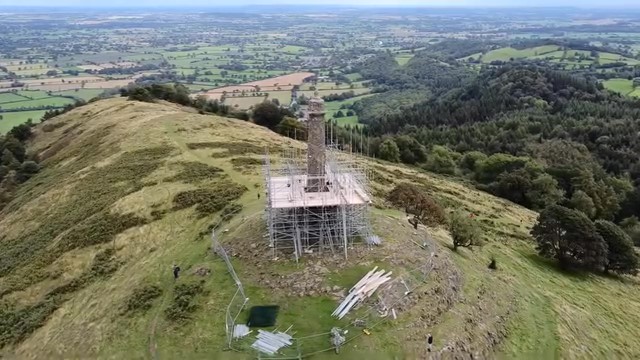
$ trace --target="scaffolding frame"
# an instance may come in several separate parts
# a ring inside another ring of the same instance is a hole
[[[340,150],[332,145],[326,148],[325,174],[320,177],[307,176],[307,154],[305,150],[292,148],[283,151],[280,157],[272,159],[269,153],[265,154],[263,170],[265,178],[267,201],[265,215],[268,226],[269,244],[275,258],[280,254],[292,253],[297,261],[306,253],[315,252],[336,254],[341,251],[347,259],[349,250],[355,242],[371,237],[372,233],[368,215],[370,200],[367,171],[362,160],[357,155]],[[316,179],[325,183],[326,187],[325,192],[307,192],[306,187],[309,181]]]

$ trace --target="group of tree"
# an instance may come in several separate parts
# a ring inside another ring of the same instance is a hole
[[[328,95],[322,97],[323,100],[328,102],[329,101],[342,101],[357,96],[353,90],[343,92],[339,94],[335,93]]]
[[[345,112],[341,111],[343,110],[339,110],[333,114],[334,119],[335,118],[350,117],[355,115],[356,114],[352,111],[354,110],[348,110]]]
[[[451,235],[454,251],[461,247],[469,247],[482,245],[482,236],[480,228],[473,218],[472,214],[467,214],[463,211],[459,210],[453,211],[447,216],[444,210],[435,199],[428,195],[426,191],[418,186],[410,183],[401,183],[388,193],[387,199],[392,205],[401,209],[409,216],[408,221],[416,230],[420,224],[431,227],[447,226]]]
[[[481,188],[533,209],[540,209],[553,202],[573,207],[586,207],[593,202],[595,217],[618,221],[631,216],[640,217],[640,140],[637,136],[640,131],[640,102],[609,92],[594,80],[526,65],[510,65],[484,69],[475,80],[464,86],[448,90],[445,94],[408,106],[402,106],[396,111],[380,112],[372,118],[358,112],[359,118],[367,123],[371,154],[386,160],[418,165],[428,170],[448,174],[463,175],[477,182]]]
[[[39,172],[40,167],[35,156],[28,155],[26,150],[25,143],[32,135],[31,127],[31,123],[19,125],[13,128],[5,135],[0,135],[0,209],[4,208],[12,199],[19,184],[23,183]]]
[[[583,212],[558,205],[551,205],[544,209],[540,214],[537,222],[531,231],[532,236],[536,240],[538,252],[543,256],[557,260],[560,266],[564,268],[581,269],[596,272],[614,272],[622,274],[627,273],[633,274],[637,273],[639,262],[638,256],[635,251],[631,239],[628,234],[615,224],[609,221],[599,219],[594,222]]]
[[[263,126],[277,132],[282,135],[299,140],[306,140],[307,134],[306,125],[298,120],[292,112],[288,109],[279,105],[273,101],[265,101],[253,107],[251,118],[255,124]]]
[[[212,113],[223,116],[236,118],[248,121],[249,117],[245,111],[236,111],[216,99],[210,99],[204,96],[193,98],[190,95],[190,91],[184,85],[180,84],[151,83],[146,85],[134,84],[120,90],[121,95],[128,97],[129,100],[133,100],[145,102],[153,102],[162,100],[198,109],[200,113]]]
[[[640,245],[640,149],[640,122],[640,102],[605,90],[595,77],[571,74],[546,67],[514,62],[510,64],[483,68],[473,81],[448,82],[441,87],[425,86],[422,99],[408,98],[410,92],[402,90],[403,86],[420,91],[415,85],[418,76],[388,92],[356,102],[352,107],[359,110],[359,119],[367,124],[366,130],[370,152],[383,160],[412,164],[434,172],[465,177],[475,182],[479,188],[543,213],[533,235],[541,243],[540,254],[554,257],[564,265],[600,271],[633,272],[638,265],[632,244]],[[556,239],[550,245],[541,240],[540,229],[554,222],[564,227],[555,232]],[[373,72],[389,73],[391,57],[371,58]],[[367,108],[376,108],[376,112],[367,112]],[[375,81],[384,80],[384,74]]]

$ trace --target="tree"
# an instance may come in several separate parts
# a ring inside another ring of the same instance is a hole
[[[630,237],[619,227],[613,223],[605,220],[596,220],[595,224],[596,230],[605,241],[608,249],[607,260],[605,267],[605,271],[611,271],[619,273],[626,273],[637,274],[638,263],[638,258],[634,250],[633,243]]]
[[[307,139],[307,129],[305,125],[301,122],[296,119],[291,117],[285,116],[281,122],[276,126],[276,132],[282,135],[295,139],[303,141]]]
[[[480,227],[471,216],[472,215],[461,211],[456,211],[451,214],[449,222],[449,229],[453,242],[453,248],[456,252],[458,247],[463,247],[482,246],[482,236]]]
[[[481,162],[485,161],[487,157],[484,153],[477,151],[466,152],[460,159],[459,164],[460,169],[465,172],[472,173],[476,171],[478,166]]]
[[[379,155],[381,159],[393,162],[400,162],[400,152],[398,147],[394,140],[390,138],[386,138],[380,145],[379,151]]]
[[[341,118],[345,116],[344,113],[340,110],[338,111],[334,114],[334,118]]]
[[[558,260],[561,267],[575,267],[598,271],[603,270],[607,260],[607,246],[605,241],[597,232],[594,224],[584,213],[558,205],[551,205],[541,212],[536,223],[530,232],[537,243],[537,250],[542,256]]]
[[[5,149],[12,153],[16,160],[20,163],[25,160],[26,154],[26,150],[24,144],[14,137],[12,136],[7,136],[4,141],[3,145]],[[2,147],[0,145],[0,150]]]
[[[135,87],[135,88],[129,91],[128,92],[128,99],[131,100],[146,102],[153,102],[153,97],[148,90],[142,87]]]
[[[433,199],[415,185],[407,183],[403,183],[398,185],[388,194],[387,198],[393,205],[404,209],[407,214],[414,216],[408,221],[417,229],[419,223],[429,226],[436,226],[446,222],[446,218],[442,207]]]
[[[15,170],[19,168],[20,167],[20,163],[15,157],[12,152],[5,148],[0,157],[0,164],[7,167],[7,168],[11,170]]]
[[[282,121],[283,115],[280,110],[278,106],[272,102],[268,101],[265,101],[255,106],[252,116],[254,123],[268,128],[274,130],[278,124]]]
[[[546,207],[557,203],[563,199],[564,195],[564,191],[558,187],[558,182],[553,177],[547,174],[541,174],[531,182],[531,188],[527,191],[526,195],[531,205],[535,209],[542,209]]]
[[[31,137],[32,133],[31,128],[29,125],[25,124],[19,124],[21,125],[14,126],[9,132],[9,134],[16,138],[18,141],[23,142],[29,138]]]
[[[427,158],[426,164],[424,166],[427,170],[443,174],[454,174],[456,169],[456,163],[454,159],[452,151],[445,147],[436,145],[432,149]]]
[[[32,161],[24,161],[17,172],[16,176],[16,180],[21,183],[26,181],[39,172],[40,166],[36,162]]]
[[[595,216],[596,210],[593,200],[585,192],[581,190],[576,190],[572,196],[569,202],[572,208],[580,211],[586,214],[589,218],[593,218]]]
[[[630,237],[635,246],[640,246],[640,220],[636,216],[632,216],[624,219],[620,222],[620,226]]]

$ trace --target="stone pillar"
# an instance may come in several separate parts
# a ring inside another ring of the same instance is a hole
[[[309,100],[308,109],[308,118],[307,125],[308,129],[307,176],[316,178],[308,178],[306,192],[319,192],[326,191],[325,178],[324,180],[325,170],[325,120],[324,101],[320,98],[315,96]]]

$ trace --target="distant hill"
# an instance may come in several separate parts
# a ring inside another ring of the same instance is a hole
[[[347,263],[342,256],[310,254],[299,264],[283,256],[273,260],[265,236],[263,183],[260,166],[265,147],[273,154],[290,147],[304,149],[304,145],[245,121],[198,114],[192,110],[168,103],[142,103],[119,98],[93,102],[37,126],[28,150],[39,154],[43,170],[18,188],[15,199],[0,212],[0,358],[190,358],[243,359],[256,354],[247,347],[254,335],[233,345],[244,352],[225,352],[225,310],[236,290],[223,262],[210,251],[209,229],[224,214],[243,209],[221,226],[220,238],[249,296],[249,305],[279,304],[278,326],[282,330],[292,326],[297,338],[329,332],[334,325],[351,330],[339,357],[349,359],[421,358],[425,353],[426,333],[434,334],[436,350],[447,356],[491,358],[496,356],[567,357],[601,358],[626,355],[640,357],[640,346],[628,336],[640,332],[640,291],[633,280],[563,273],[537,255],[527,234],[538,214],[453,180],[400,165],[363,158],[370,169],[375,208],[371,210],[374,230],[383,240],[381,247],[354,249]],[[485,246],[452,253],[450,236],[445,228],[414,230],[403,213],[388,207],[383,197],[400,182],[413,182],[447,208],[467,210],[483,231]],[[375,264],[409,280],[411,271],[430,265],[425,282],[417,282],[413,293],[396,305],[397,319],[360,312],[340,321],[329,316],[346,291]],[[334,357],[326,335],[300,340],[300,351],[306,355],[329,349],[312,358]],[[359,315],[366,320],[370,336],[350,324]],[[174,282],[171,267],[176,264],[182,268],[181,278]],[[498,271],[486,269],[492,257],[497,261]]]

